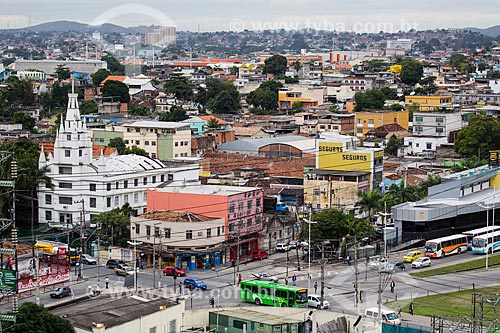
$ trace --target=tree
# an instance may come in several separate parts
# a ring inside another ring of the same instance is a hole
[[[162,121],[179,122],[190,118],[189,117],[186,113],[186,111],[183,107],[175,105],[174,105],[170,108],[169,112],[165,112],[161,114],[160,119]]]
[[[226,114],[233,113],[241,107],[240,104],[239,94],[237,90],[234,92],[226,90],[217,95],[214,99],[210,101],[208,107],[212,112],[220,114]]]
[[[68,68],[61,64],[62,65],[58,65],[55,71],[55,75],[56,74],[58,79],[61,80],[66,80],[70,78],[71,77],[71,73],[69,69],[70,68]]]
[[[421,199],[426,197],[427,195],[428,197],[428,188],[432,187],[433,186],[441,184],[441,177],[438,175],[429,175],[427,180],[422,182],[418,184],[417,189],[418,194]]]
[[[106,81],[103,87],[102,92],[103,97],[118,97],[121,103],[129,103],[130,101],[129,89],[128,89],[127,85],[122,82],[113,80],[108,80],[110,81]]]
[[[135,104],[133,105],[132,105],[129,111],[129,114],[135,116],[149,116],[151,112],[150,113],[150,108],[144,105],[141,105]]]
[[[109,71],[115,75],[125,75],[125,66],[123,65],[117,60],[114,57],[107,55],[103,57],[102,56],[101,60],[106,62],[108,67]]]
[[[122,155],[126,148],[126,146],[122,138],[121,137],[117,137],[109,140],[108,147],[113,147],[117,149],[118,154]]]
[[[174,95],[176,99],[182,100],[184,101],[191,100],[193,95],[193,86],[187,77],[179,75],[171,75],[164,85],[165,90],[169,93]]]
[[[368,213],[370,218],[374,215],[376,211],[381,209],[382,207],[381,201],[383,196],[381,192],[377,189],[373,189],[369,192],[359,191],[358,194],[358,198],[360,199],[358,203],[362,210]]]
[[[210,129],[218,129],[220,127],[220,123],[219,122],[216,118],[212,117],[212,119],[211,117],[207,123],[207,128]]]
[[[94,221],[100,228],[100,240],[107,246],[113,245],[122,246],[127,246],[127,243],[130,239],[130,231],[129,227],[130,223],[130,207],[127,202],[123,207],[114,209],[110,211],[100,213],[96,215]]]
[[[396,156],[399,148],[400,142],[398,138],[393,134],[389,140],[385,149],[385,153],[386,152],[391,155]]]
[[[8,105],[13,105],[16,107],[20,105],[29,106],[34,105],[35,101],[35,95],[33,89],[33,81],[26,79],[20,80],[15,76],[10,76],[6,82],[7,86],[4,95]]]
[[[148,157],[149,155],[144,149],[140,148],[135,145],[133,145],[133,146],[129,148],[130,147],[125,148],[125,149],[123,152],[124,156],[125,155],[131,154],[144,156]]]
[[[496,150],[500,148],[500,122],[494,117],[489,117],[481,115],[475,115],[469,119],[469,126],[464,127],[459,131],[455,143],[454,150],[466,158],[470,158],[474,156],[479,156],[479,160],[488,158],[489,150]]]
[[[385,95],[378,89],[371,89],[363,93],[356,93],[354,97],[356,104],[355,111],[370,110],[379,110],[383,108],[385,103]]]
[[[84,115],[90,114],[94,114],[98,113],[98,106],[95,100],[85,100],[79,103],[80,114]]]
[[[423,73],[423,65],[417,61],[409,59],[407,59],[401,64],[402,68],[400,76],[400,79],[405,83],[413,86],[421,80]]]
[[[287,58],[281,55],[277,54],[276,54],[265,60],[263,73],[266,74],[272,74],[276,77],[278,78],[284,76],[287,66]]]
[[[64,333],[74,333],[76,332],[69,320],[53,314],[42,306],[30,302],[26,302],[19,307],[15,325],[8,328],[4,327],[4,329],[11,333],[23,333],[28,332],[49,333],[53,332]]]
[[[294,101],[291,106],[291,109],[292,113],[295,113],[303,111],[303,103],[300,101]]]
[[[27,130],[32,131],[34,126],[35,126],[35,121],[33,118],[26,114],[22,112],[15,112],[13,115],[12,121],[15,123],[22,124],[23,128]]]
[[[103,81],[109,76],[111,75],[111,72],[106,69],[100,69],[92,75],[92,82],[94,87],[98,87],[101,83]]]
[[[278,95],[279,89],[283,88],[281,82],[270,80],[263,83],[255,90],[250,93],[247,98],[247,102],[255,107],[260,108],[267,111],[275,111],[278,106]]]

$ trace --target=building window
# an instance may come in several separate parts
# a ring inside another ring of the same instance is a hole
[[[70,167],[59,167],[59,174],[72,174],[72,168]]]
[[[45,211],[45,220],[48,221],[52,221],[52,212],[50,211]]]
[[[228,229],[229,227],[229,232],[233,232],[234,230],[234,224],[229,224]]]
[[[178,142],[175,142],[174,146],[175,144],[175,147],[178,147]]]
[[[149,146],[149,141],[145,141],[145,145],[148,146]]]
[[[139,200],[138,197],[138,193],[134,193],[134,204],[137,204]]]
[[[241,218],[238,222],[238,229],[240,232],[243,228],[243,224],[244,224],[242,219]]]
[[[260,207],[261,205],[261,198],[257,198],[256,201],[256,207]]]
[[[83,153],[81,149],[79,151],[79,157],[82,157],[83,155]]]
[[[147,177],[144,177],[143,180],[143,185],[147,185]]]
[[[363,120],[362,119],[358,119],[358,124],[362,124],[363,122]]]
[[[368,122],[369,125],[374,125],[374,119],[369,119]]]
[[[136,222],[135,227],[135,233],[136,235],[140,234],[140,224],[137,224]]]
[[[114,205],[115,207],[119,206],[119,196],[115,196],[114,199]]]
[[[67,137],[67,141],[71,141],[71,135],[69,134],[67,134],[66,139]]]
[[[221,228],[219,225],[217,228],[217,236],[221,236]]]
[[[129,140],[124,140],[124,142],[126,145],[129,144]]]
[[[436,118],[436,123],[444,123],[444,118]]]
[[[176,320],[174,319],[169,322],[169,328],[168,333],[176,333]]]
[[[69,150],[65,150],[65,157],[71,157],[71,151]]]
[[[417,133],[419,133],[423,132],[423,127],[421,126],[415,126],[414,128]]]
[[[171,237],[171,229],[169,228],[164,228],[164,236],[166,239],[170,239]]]
[[[192,239],[192,230],[186,230],[186,239],[190,239],[188,240]]]
[[[59,204],[66,205],[72,205],[73,201],[72,197],[59,197]]]
[[[362,128],[358,128],[357,131],[358,134],[362,134],[363,132]]]
[[[151,158],[156,159],[157,157],[156,153],[152,153],[151,156]]]
[[[426,149],[431,150],[432,148],[432,143],[426,143]]]
[[[415,122],[423,122],[423,117],[421,116],[415,116]]]
[[[106,186],[107,191],[111,191],[111,183],[107,183]]]
[[[48,205],[52,204],[52,196],[50,194],[46,194],[45,197],[45,204],[50,204]]]
[[[143,192],[143,202],[147,202],[147,192]]]
[[[252,225],[252,219],[248,219],[247,222],[247,227],[251,227]]]
[[[156,141],[152,141],[151,144],[152,146],[156,146]]]
[[[138,179],[134,179],[134,186],[137,187],[138,185]]]
[[[251,210],[252,208],[252,200],[248,200],[250,201],[247,201],[247,210]]]
[[[124,197],[124,203],[128,203],[128,194],[125,194]]]
[[[156,333],[157,331],[156,332],[156,327],[153,327],[149,329],[149,333]]]
[[[239,202],[238,205],[238,212],[244,211],[243,210],[243,202]]]
[[[211,230],[212,229],[208,228],[206,233],[207,237],[207,238],[211,238]]]
[[[128,188],[128,180],[125,180],[123,184],[123,188],[125,189]]]
[[[135,144],[138,145],[140,145],[140,140],[135,140]]]
[[[106,205],[107,207],[111,207],[111,198],[109,197],[107,198],[106,199]]]
[[[59,188],[70,189],[72,189],[72,183],[61,182],[60,184],[59,182]]]
[[[261,223],[261,217],[260,216],[256,216],[255,220],[255,224],[258,225]]]
[[[168,178],[167,178],[169,181],[174,180],[174,175],[172,174],[168,174]]]
[[[156,176],[152,176],[152,183],[156,183]]]
[[[436,133],[441,134],[445,133],[444,132],[444,128],[442,127],[437,127],[436,129]]]
[[[91,197],[90,199],[90,203],[89,204],[91,208],[96,208],[96,198]]]
[[[146,228],[146,236],[151,236],[151,226],[147,225]]]
[[[89,185],[89,190],[93,192],[97,191],[96,190],[96,184],[92,183],[90,184]]]
[[[234,213],[234,203],[231,203],[229,207],[229,213],[232,214]]]
[[[160,178],[162,183],[165,181],[165,175],[162,174],[160,177],[162,178]]]

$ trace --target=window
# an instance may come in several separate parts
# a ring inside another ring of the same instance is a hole
[[[152,176],[152,183],[156,183],[156,176]]]
[[[247,227],[251,227],[253,222],[251,218],[247,220]]]
[[[140,224],[137,224],[136,222],[135,227],[135,234],[138,234],[136,235],[140,234]]]
[[[111,207],[111,198],[109,197],[107,198],[106,199],[106,205],[107,207]]]
[[[59,197],[59,204],[66,205],[71,205],[73,202],[72,197]]]
[[[368,122],[369,125],[374,125],[374,119],[369,119]]]
[[[139,200],[138,195],[138,193],[134,193],[134,204],[137,204]]]
[[[160,229],[159,227],[155,227],[154,230],[154,236],[156,237],[160,237]]]
[[[59,188],[70,189],[72,189],[72,183],[60,182],[59,184]]]
[[[229,227],[229,232],[233,232],[234,230],[234,224],[229,224],[228,229]]]
[[[107,191],[111,191],[111,183],[107,183],[106,186]]]
[[[151,226],[147,225],[146,228],[146,236],[151,236]]]
[[[363,120],[362,119],[358,119],[358,124],[362,124],[363,122]]]
[[[189,141],[188,143],[188,141],[184,141],[184,145],[187,146],[188,146]]]
[[[423,117],[421,116],[415,116],[415,122],[423,122]]]
[[[148,146],[149,146],[149,141],[145,141],[145,145]]]
[[[134,179],[134,186],[137,187],[138,185],[138,179]]]
[[[153,327],[149,329],[149,333],[156,333],[157,331],[156,332],[156,327]]]
[[[432,149],[432,143],[426,143],[426,149],[430,149],[428,150]]]
[[[252,208],[252,202],[253,204],[252,200],[249,200],[247,203],[247,210],[251,210]]]
[[[151,158],[156,159],[157,157],[156,153],[152,153],[151,156]]]
[[[143,185],[147,185],[147,177],[144,177],[143,180]]]
[[[171,237],[171,229],[169,228],[164,228],[164,236],[166,239],[170,239]]]
[[[241,218],[238,222],[238,229],[241,230],[243,229],[243,221]]]
[[[90,199],[90,203],[89,204],[91,208],[96,208],[96,198],[91,197]]]
[[[207,238],[211,238],[211,230],[212,229],[208,228],[206,233],[207,237]]]
[[[441,134],[445,133],[444,132],[444,128],[442,127],[437,127],[436,129],[436,133]]]
[[[46,194],[45,197],[45,204],[50,204],[48,205],[52,204],[52,196],[50,194]]]
[[[396,123],[397,123],[397,118],[395,118],[397,117],[393,118],[393,122]]]
[[[260,216],[256,216],[255,220],[255,224],[258,225],[261,223],[261,217]]]
[[[71,157],[71,151],[69,150],[65,150],[65,157]]]
[[[423,127],[421,126],[415,126],[414,128],[416,132],[420,133],[423,132]]]
[[[151,145],[154,146],[156,146],[156,141],[151,141]]]
[[[357,131],[358,134],[362,134],[363,132],[362,128],[358,128]]]
[[[47,221],[51,221],[52,219],[52,212],[47,210],[46,212],[45,210],[45,220]]]
[[[123,184],[123,188],[125,189],[128,188],[128,180],[125,180]]]
[[[221,234],[221,228],[219,225],[217,228],[217,236],[220,236]]]
[[[147,202],[147,192],[143,192],[143,202]]]
[[[192,239],[192,230],[186,230],[186,239]]]
[[[261,198],[257,198],[256,201],[256,207],[260,207],[261,205]]]
[[[175,333],[176,331],[176,320],[174,319],[169,322],[169,328],[168,333]]]
[[[59,167],[59,174],[72,174],[72,168],[70,167]]]
[[[436,118],[436,123],[444,123],[444,118],[443,118],[439,117],[441,118]]]
[[[129,140],[124,140],[124,142],[126,145],[129,144]]]
[[[160,178],[162,183],[165,181],[165,175],[162,174]]]
[[[119,206],[119,196],[115,196],[114,199],[114,205],[115,207]]]
[[[234,203],[231,203],[229,207],[229,213],[232,214],[234,213]]]
[[[69,133],[66,138],[67,138],[67,141],[71,141],[71,136]]]
[[[175,147],[178,147],[178,142],[175,142]]]
[[[94,192],[95,190],[96,192],[96,184],[92,183],[90,184],[89,185],[89,190]]]
[[[128,194],[125,194],[124,197],[124,203],[128,203]]]
[[[243,202],[239,202],[238,205],[238,212],[241,212],[243,209]]]
[[[140,140],[135,140],[135,144],[138,145],[140,145]]]
[[[174,180],[174,175],[172,174],[168,174],[168,178],[167,178],[169,181]]]

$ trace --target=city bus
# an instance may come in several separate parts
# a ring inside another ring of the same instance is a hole
[[[468,250],[472,250],[472,242],[474,237],[486,234],[486,233],[495,231],[500,230],[500,226],[490,226],[488,227],[484,227],[472,230],[467,231],[462,233],[463,235],[467,236],[467,242]]]
[[[254,280],[240,281],[240,299],[247,302],[251,302],[257,305],[266,305],[284,307],[308,307],[308,290],[304,288],[266,281]]]
[[[474,237],[473,241],[472,250],[472,254],[484,254],[488,253],[490,254],[496,250],[500,248],[500,230],[492,232]]]
[[[425,243],[425,251],[424,255],[427,257],[436,258],[442,258],[448,255],[455,254],[459,254],[467,251],[467,236],[462,234],[458,234],[440,238],[429,240]]]

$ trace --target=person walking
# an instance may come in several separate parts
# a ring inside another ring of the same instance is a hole
[[[414,302],[410,303],[409,308],[409,312],[413,317],[414,313],[414,303],[412,303]]]
[[[109,289],[109,279],[107,276],[105,279],[105,288],[108,289]]]
[[[239,286],[242,280],[242,274],[238,274],[238,284]]]
[[[314,283],[314,288],[316,294],[317,292],[318,285],[317,281]]]
[[[395,283],[392,279],[390,286],[391,293],[394,293],[395,287]]]
[[[293,275],[292,278],[292,282],[293,286],[296,286],[297,284],[296,279],[297,281],[296,275]]]
[[[288,278],[284,278],[286,279],[284,280],[286,285],[288,285]]]

